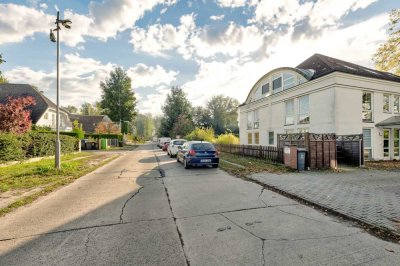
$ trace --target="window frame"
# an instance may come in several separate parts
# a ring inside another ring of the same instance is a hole
[[[363,143],[364,149],[363,151],[365,160],[371,160],[373,157],[373,128],[364,128],[362,129],[363,135]],[[370,132],[369,137],[370,135],[370,142],[369,140],[370,146],[366,146],[365,137],[364,131],[366,130],[369,130]],[[366,158],[365,155],[367,149],[369,152],[370,158]]]
[[[270,82],[269,82],[265,83],[265,84],[261,86],[262,95],[266,95],[269,94],[270,90]],[[264,92],[264,88],[266,87],[269,89]]]
[[[285,121],[284,125],[286,126],[290,125],[294,125],[295,123],[295,112],[294,103],[294,99],[289,100],[285,101]],[[293,103],[292,104],[292,109],[291,107],[292,113],[289,117],[288,114],[288,107],[287,107],[289,102]],[[288,118],[291,118],[292,120],[291,124],[290,121],[288,124]]]
[[[274,131],[268,131],[268,145],[275,145],[275,136]],[[272,134],[272,144],[271,141],[271,132]]]
[[[254,143],[255,145],[259,145],[260,141],[259,143],[259,132],[254,132]]]
[[[248,113],[247,111],[247,130],[251,130],[253,127],[253,121],[252,121],[254,116],[253,111],[249,111]]]
[[[373,93],[369,91],[363,91],[362,94],[362,116],[361,114],[362,122],[365,123],[373,123],[374,119],[373,101],[374,101]],[[364,95],[365,95],[368,94],[370,95],[370,109],[364,109]],[[365,119],[364,116],[365,113],[370,113],[370,119]]]
[[[278,74],[276,75],[272,75],[272,91],[275,92],[273,93],[278,92],[283,90],[283,76],[282,74]],[[280,87],[274,88],[274,84],[275,80],[277,80],[280,79]]]
[[[252,145],[253,144],[252,133],[249,132],[247,137],[247,141],[248,145]]]
[[[298,98],[298,124],[310,124],[310,104],[309,95],[305,95]],[[307,98],[307,112],[302,112],[301,107],[302,107],[301,103],[301,99],[305,99],[303,98]],[[306,116],[302,119],[301,118],[302,116]]]
[[[253,127],[254,129],[258,129],[259,127],[259,109],[257,109],[253,111]]]
[[[383,93],[383,97],[382,100],[383,98],[382,104],[383,102],[382,111],[385,113],[391,113],[391,95],[387,93]],[[387,106],[386,103],[386,99],[387,101]],[[385,108],[386,106],[387,108],[387,109]]]
[[[394,95],[393,98],[393,113],[399,114],[400,112],[400,95]],[[396,100],[397,102],[397,107],[396,104]],[[398,108],[395,108],[396,107]]]

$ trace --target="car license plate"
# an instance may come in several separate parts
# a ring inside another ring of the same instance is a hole
[[[211,162],[211,159],[201,159],[200,162],[205,163],[207,163]]]

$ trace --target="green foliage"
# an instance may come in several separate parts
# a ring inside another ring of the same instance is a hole
[[[207,109],[212,120],[212,126],[216,134],[222,134],[229,128],[235,133],[239,133],[235,131],[238,130],[237,123],[238,125],[237,118],[238,118],[237,111],[239,103],[236,99],[228,96],[216,95],[211,98],[206,104]]]
[[[99,134],[95,133],[93,134],[89,133],[85,133],[85,137],[86,139],[90,138],[97,139],[119,139],[117,140],[122,141],[123,139],[123,135],[119,134]]]
[[[0,134],[0,162],[16,160],[21,160],[29,158],[55,155],[55,132],[43,132],[31,131],[21,135],[11,134]],[[76,151],[78,148],[78,139],[75,137],[60,134],[61,148],[62,153],[70,153]]]
[[[193,121],[196,127],[205,128],[212,127],[213,125],[213,121],[211,117],[210,111],[208,109],[201,106],[197,106],[199,107],[194,107],[193,112]]]
[[[128,134],[130,130],[129,129],[129,121],[124,121],[121,126],[121,133],[124,134]]]
[[[190,140],[206,141],[213,142],[215,141],[215,137],[214,130],[211,128],[197,128],[191,132],[187,135],[186,135],[185,139]]]
[[[149,140],[150,140],[153,135],[155,128],[155,121],[152,115],[150,114],[141,114],[139,113],[136,118],[135,120],[136,134],[142,138]]]
[[[163,117],[161,121],[161,125],[159,131],[159,136],[168,136],[174,138],[176,133],[177,134],[182,136],[187,134],[186,129],[182,129],[182,131],[178,130],[174,132],[172,131],[174,126],[177,122],[180,115],[184,114],[189,122],[192,123],[192,107],[189,101],[185,92],[180,88],[176,87],[172,87],[170,92],[167,97],[165,104],[162,108],[163,113]]]
[[[101,100],[100,105],[103,110],[103,114],[108,115],[112,121],[116,122],[123,121],[133,121],[136,114],[135,108],[136,104],[136,100],[135,95],[132,89],[131,80],[123,69],[118,67],[113,70],[110,74],[110,77],[103,82],[99,83],[102,90],[102,96]]]
[[[85,115],[101,115],[102,113],[102,109],[99,102],[94,102],[96,103],[92,104],[88,102],[84,102],[81,106],[80,110],[80,114]]]
[[[1,70],[0,73],[0,84],[4,83],[8,83],[8,80],[3,76]],[[0,64],[4,63],[5,62],[6,62],[3,58],[1,53],[0,55]]]
[[[73,125],[73,130],[72,132],[76,134],[77,138],[81,140],[84,139],[84,132],[82,128],[82,123],[80,126],[79,123],[77,120],[74,120]]]
[[[39,126],[35,124],[33,124],[31,130],[35,131],[44,132],[48,132],[52,131],[51,127],[49,126]]]
[[[231,133],[226,133],[218,136],[215,142],[218,144],[239,144],[239,138],[233,134]]]
[[[77,114],[78,112],[78,108],[74,106],[70,105],[69,105],[65,107],[61,107],[66,110],[70,113],[73,114]]]
[[[372,58],[375,63],[376,69],[393,73],[400,76],[400,59],[399,61],[400,55],[400,9],[396,9],[391,11],[389,19],[388,39],[385,43],[381,44],[377,51]]]
[[[6,133],[4,134],[0,134],[0,162],[10,161],[21,160],[23,157],[23,153],[21,145],[21,143],[16,135],[10,133]]]

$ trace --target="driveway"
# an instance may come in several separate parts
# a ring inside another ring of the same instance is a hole
[[[206,168],[185,170],[182,166],[152,145],[143,145],[109,164],[32,204],[0,218],[0,265],[300,265],[394,265],[400,261],[400,246],[374,237],[352,224],[324,214],[273,192],[264,189],[259,185],[233,177],[219,169]]]
[[[252,178],[268,185],[332,210],[367,223],[390,231],[396,234],[400,235],[400,172],[396,171],[370,170],[360,169],[347,169],[342,172],[320,171],[316,171],[297,173],[288,173],[283,175],[279,175],[267,173],[252,174]]]

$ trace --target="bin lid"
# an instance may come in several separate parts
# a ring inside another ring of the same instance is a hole
[[[307,150],[308,149],[302,148],[298,148],[297,151],[306,152]]]

